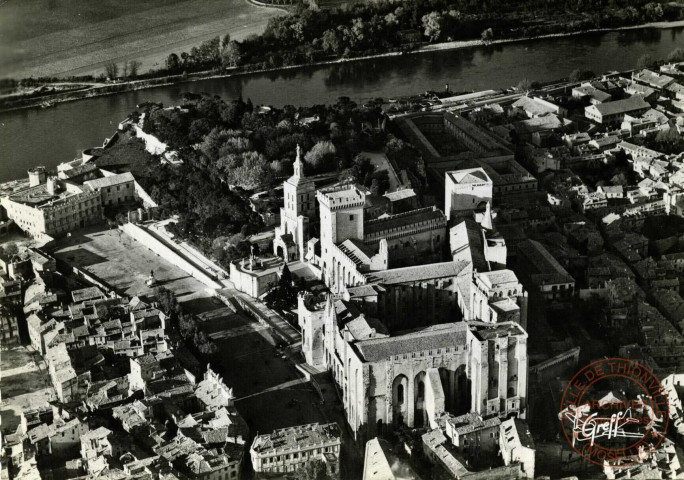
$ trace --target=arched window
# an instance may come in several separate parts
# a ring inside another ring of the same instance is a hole
[[[421,382],[418,382],[418,397],[420,398],[424,398],[425,390],[423,381],[419,381]]]
[[[397,387],[397,398],[399,403],[402,404],[404,403],[404,386],[401,384],[400,383]]]

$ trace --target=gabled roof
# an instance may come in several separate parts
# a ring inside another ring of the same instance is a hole
[[[456,277],[470,264],[467,262],[455,262],[446,262],[399,268],[382,271],[373,272],[368,278],[369,283],[379,283],[387,285],[418,282],[439,278]]]
[[[616,115],[642,109],[647,109],[651,107],[642,97],[637,95],[625,99],[602,103],[598,105],[587,107],[587,109],[596,109],[603,116],[609,116]]]
[[[91,180],[84,182],[84,184],[94,190],[96,190],[108,187],[119,185],[130,182],[134,182],[135,178],[133,176],[129,171],[124,173],[118,174],[97,179]]]
[[[453,348],[466,345],[468,324],[460,322],[458,323],[443,324],[427,327],[419,330],[409,331],[399,335],[385,338],[360,341],[355,344],[365,362],[374,362],[387,360],[393,356],[429,350],[444,348]]]

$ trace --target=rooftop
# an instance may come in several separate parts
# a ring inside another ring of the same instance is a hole
[[[541,278],[542,282],[547,281],[554,283],[573,283],[574,279],[569,274],[548,251],[541,243],[533,240],[522,241],[518,246],[519,252],[535,271],[543,277],[550,276],[554,278]]]
[[[356,345],[363,359],[367,362],[383,361],[397,355],[444,348],[454,348],[466,345],[467,335],[469,327],[465,322],[453,323],[436,325],[417,330],[407,331],[393,337],[360,341]]]
[[[10,195],[9,199],[14,202],[37,207],[43,206],[75,196],[78,194],[63,189],[54,193],[49,193],[47,184],[45,183],[19,191]]]
[[[474,412],[471,412],[457,417],[451,417],[447,419],[447,422],[452,425],[454,432],[462,435],[486,428],[498,427],[501,423],[499,418],[495,417],[484,419],[478,414]]]
[[[133,176],[129,171],[124,173],[118,174],[105,177],[98,179],[90,180],[83,183],[87,186],[93,190],[97,190],[108,187],[119,185],[126,183],[135,181]]]
[[[530,115],[537,116],[541,116],[550,113],[555,113],[560,109],[551,103],[535,97],[522,96],[517,101],[512,104],[512,108],[521,108]]]
[[[633,96],[625,99],[602,103],[598,105],[587,107],[587,109],[596,109],[603,116],[609,116],[622,114],[637,110],[650,108],[650,105],[640,96]]]
[[[645,69],[640,72],[634,74],[633,79],[640,82],[645,83],[653,87],[661,89],[664,88],[673,82],[674,82],[674,78],[654,72],[647,69]]]
[[[469,168],[471,169],[466,169],[447,172],[447,175],[453,183],[460,184],[476,184],[485,182],[488,183],[492,183],[492,181],[484,170],[483,168]]]
[[[450,262],[445,262],[414,266],[386,270],[374,272],[368,278],[369,283],[379,283],[388,285],[406,283],[420,282],[438,278],[457,277],[470,263],[464,261],[458,262]]]
[[[415,191],[411,188],[405,188],[403,189],[392,192],[387,193],[383,196],[390,200],[390,202],[394,202],[398,201],[416,196]]]
[[[409,226],[416,227],[436,221],[446,226],[446,218],[441,210],[433,206],[419,209],[408,212],[368,221],[364,226],[364,236],[372,235],[381,232],[388,232],[394,229],[398,229]]]
[[[291,427],[276,430],[270,434],[260,435],[255,438],[252,444],[251,450],[258,453],[265,454],[280,452],[305,450],[322,446],[322,445],[340,442],[340,429],[336,423],[331,423],[322,425],[316,423]]]
[[[483,281],[487,286],[491,287],[495,287],[499,285],[510,284],[518,284],[518,279],[514,272],[508,269],[498,270],[487,272],[479,272],[474,275]]]
[[[80,303],[84,301],[104,298],[104,295],[101,290],[97,287],[93,286],[94,287],[88,287],[72,291],[72,296],[74,303]]]

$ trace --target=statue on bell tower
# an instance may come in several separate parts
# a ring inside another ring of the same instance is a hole
[[[303,175],[303,163],[301,159],[301,149],[299,144],[297,144],[296,149],[296,158],[293,165],[294,169],[294,176],[298,177],[302,177]]]

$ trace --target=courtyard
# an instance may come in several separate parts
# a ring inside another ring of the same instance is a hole
[[[15,431],[20,424],[22,411],[48,406],[49,402],[56,398],[55,393],[52,387],[46,365],[41,356],[30,346],[13,346],[9,347],[3,347],[0,353],[0,368],[1,376],[0,385],[2,389],[2,401],[0,405],[0,423],[4,432]]]

